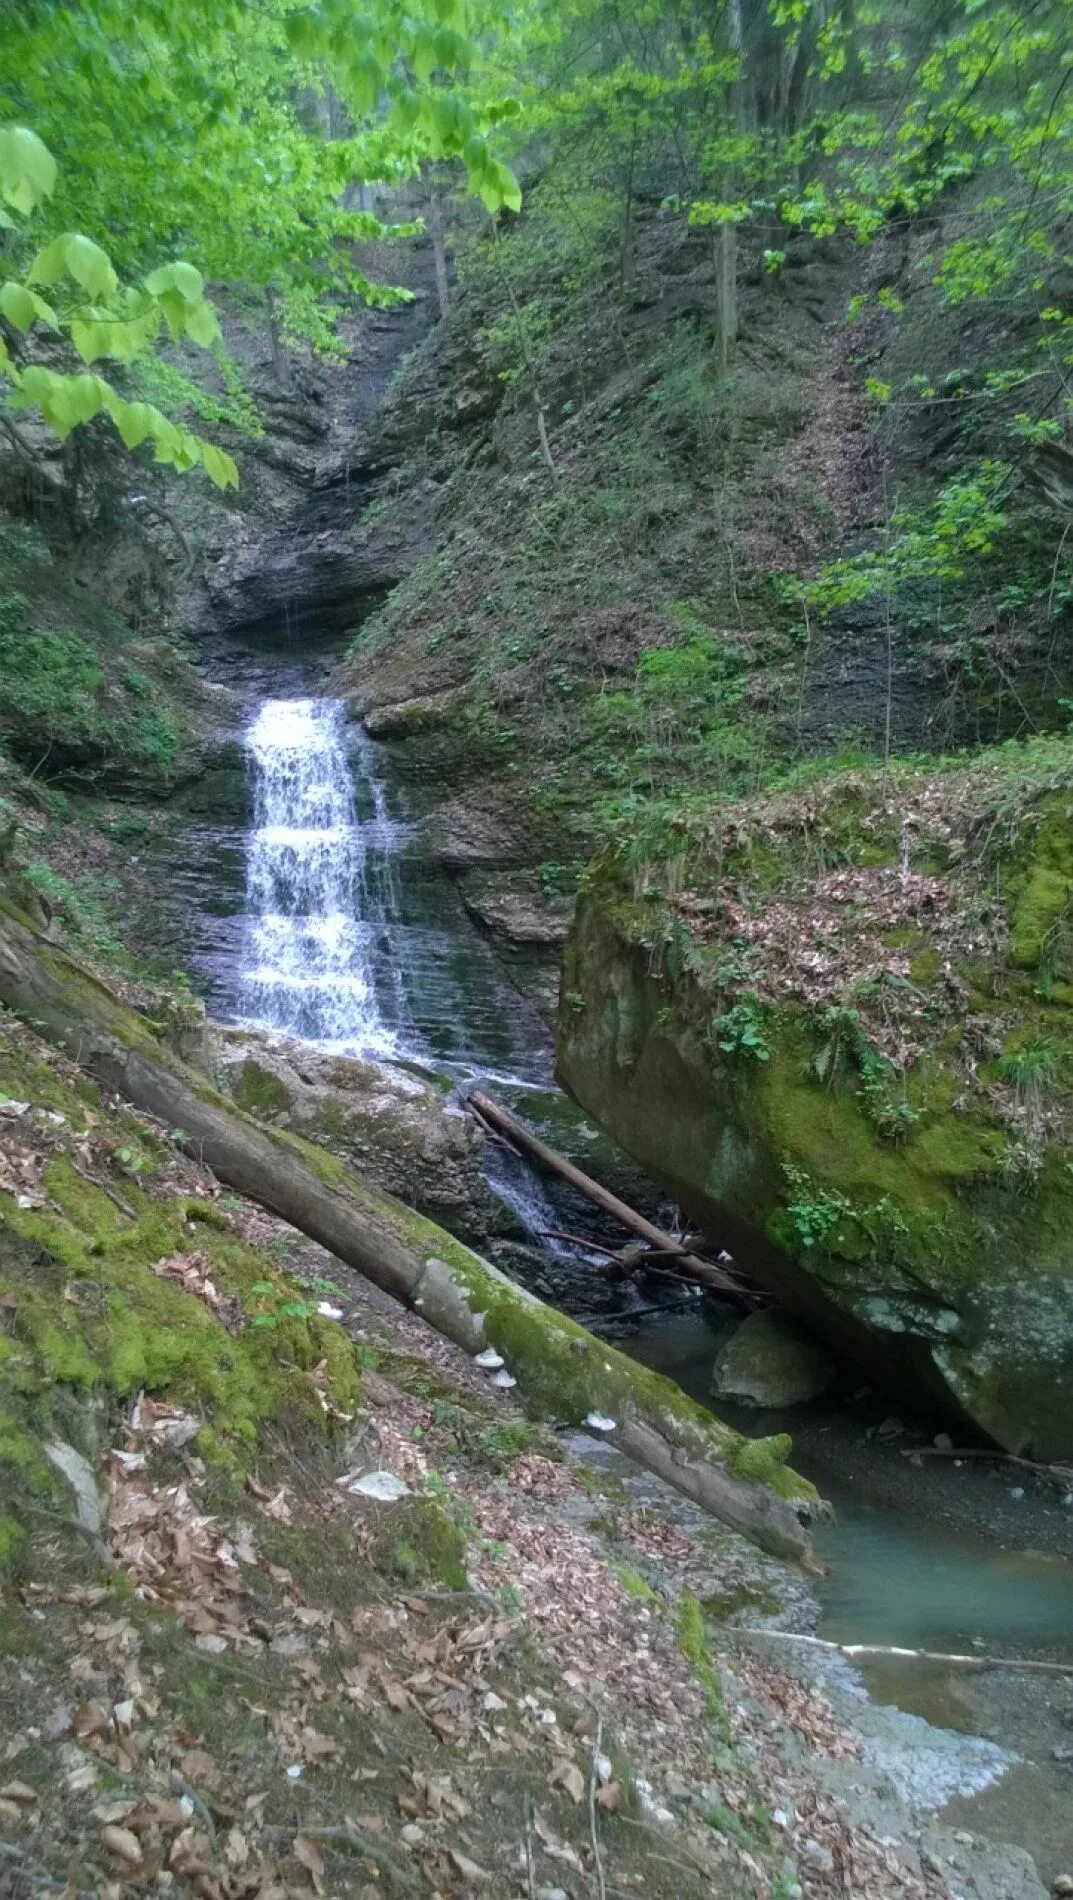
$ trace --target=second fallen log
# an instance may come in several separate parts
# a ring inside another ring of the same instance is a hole
[[[556,1175],[648,1245],[679,1274],[729,1299],[752,1305],[750,1289],[720,1267],[699,1256],[667,1234],[529,1130],[491,1097],[479,1091],[471,1091],[466,1099],[482,1123]],[[644,1266],[643,1258],[636,1264]]]

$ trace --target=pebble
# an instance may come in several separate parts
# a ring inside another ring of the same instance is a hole
[[[933,1442],[935,1448],[946,1451],[953,1450],[953,1440],[950,1434],[944,1432],[940,1432],[934,1435]]]
[[[1055,1878],[1052,1891],[1057,1896],[1073,1895],[1073,1874],[1060,1874]]]
[[[1010,1489],[1010,1493],[1011,1498],[1018,1501],[1024,1498],[1026,1489],[1022,1486],[1015,1486]]]
[[[813,1839],[807,1839],[801,1849],[801,1856],[815,1872],[826,1874],[834,1874],[836,1865],[834,1857],[830,1850],[820,1842]]]

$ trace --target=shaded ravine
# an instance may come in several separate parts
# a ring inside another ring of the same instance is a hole
[[[213,849],[183,853],[188,955],[221,1017],[351,1054],[411,1062],[457,1081],[484,1080],[563,1147],[599,1136],[551,1085],[551,1039],[535,1010],[509,980],[396,800],[375,743],[347,721],[343,704],[322,694],[317,666],[262,656],[244,672],[242,726],[251,819],[212,829]],[[833,1578],[820,1591],[820,1629],[840,1640],[916,1641],[942,1649],[982,1642],[999,1653],[1073,1654],[1073,1574],[1048,1560],[1009,1562],[998,1538],[945,1525],[943,1507],[918,1509],[908,1494],[902,1510],[872,1495],[868,1481],[839,1483],[841,1414],[778,1420],[796,1434],[811,1476],[838,1496],[839,1523],[828,1535]],[[1049,1877],[1061,1858],[1063,1766],[1048,1759],[1073,1698],[1061,1688],[1049,1694],[1038,1759],[973,1795],[962,1781],[966,1825],[1036,1848]],[[876,1697],[939,1725],[920,1732],[921,1764],[944,1755],[943,1733],[963,1728],[1031,1757],[1031,1737],[1004,1682],[964,1687],[912,1668],[878,1667],[864,1677]],[[633,1349],[704,1398],[717,1342],[695,1319],[642,1329]],[[550,1189],[514,1158],[492,1149],[489,1182],[545,1250],[547,1228],[567,1224]],[[1006,1782],[1027,1775],[1015,1818],[1002,1812]],[[753,1414],[741,1421],[752,1432],[772,1423]],[[997,1803],[1002,1817],[988,1824],[987,1803]]]

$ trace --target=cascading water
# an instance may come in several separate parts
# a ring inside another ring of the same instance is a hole
[[[245,906],[239,951],[238,1016],[247,1025],[367,1058],[408,1057],[452,1066],[457,1074],[526,1086],[521,1070],[545,1088],[550,1080],[545,1044],[526,1039],[522,1000],[506,986],[484,941],[468,927],[461,906],[444,915],[441,886],[432,885],[418,855],[402,852],[413,831],[391,818],[370,741],[360,729],[348,731],[344,701],[307,697],[261,700],[244,733],[253,804],[253,827],[246,840]],[[548,1235],[563,1224],[552,1195],[522,1158],[490,1147],[487,1180],[541,1249],[569,1258],[576,1250]]]
[[[254,791],[254,823],[247,854],[247,941],[240,1000],[242,1018],[254,1025],[361,1054],[386,1056],[395,1052],[405,1005],[401,990],[393,980],[395,1027],[386,1023],[377,990],[377,964],[382,960],[383,936],[397,908],[395,874],[396,831],[375,778],[365,774],[373,812],[364,821],[358,818],[346,741],[344,702],[330,699],[264,700],[246,734]]]

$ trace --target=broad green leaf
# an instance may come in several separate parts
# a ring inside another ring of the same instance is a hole
[[[151,294],[158,297],[167,292],[175,292],[187,303],[193,304],[201,301],[204,290],[204,280],[200,272],[192,264],[179,260],[157,268],[145,278],[145,285]]]
[[[56,162],[39,136],[26,126],[0,128],[0,196],[17,211],[27,214],[54,192],[57,175]]]
[[[9,280],[0,287],[0,314],[22,334],[27,334],[36,320],[54,330],[59,327],[56,313],[47,302],[26,286]]]
[[[109,414],[126,448],[132,451],[154,431],[155,424],[165,420],[153,406],[143,402],[129,402],[118,397],[109,407]]]
[[[238,470],[234,461],[226,452],[214,445],[207,442],[201,442],[201,458],[207,474],[215,485],[222,489],[235,488],[239,486]]]
[[[186,333],[194,342],[205,348],[210,348],[220,337],[220,327],[216,312],[210,303],[203,300],[194,304],[187,310],[185,324]]]
[[[81,234],[70,234],[65,241],[65,264],[69,273],[91,296],[109,299],[114,296],[118,287],[118,279],[107,254],[92,240]]]
[[[26,280],[31,284],[38,283],[47,287],[56,283],[63,275],[67,268],[66,256],[68,237],[64,235],[53,240],[36,254]]]

